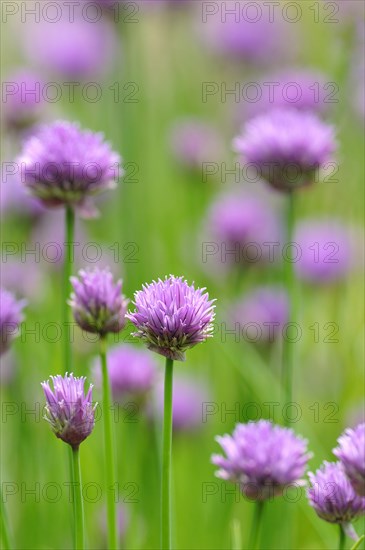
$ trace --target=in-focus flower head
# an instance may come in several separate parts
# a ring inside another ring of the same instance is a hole
[[[102,134],[80,129],[78,124],[65,121],[57,121],[51,124],[43,126],[25,141],[23,151],[18,160],[20,166],[22,181],[28,190],[42,202],[45,206],[52,207],[67,205],[80,208],[85,215],[93,215],[95,211],[90,199],[106,190],[115,188],[118,178],[122,172],[120,165],[121,160],[118,154],[113,151]]]
[[[47,401],[45,409],[45,418],[50,424],[56,436],[73,447],[77,449],[82,441],[84,441],[90,434],[94,427],[95,420],[94,416],[95,408],[92,404],[92,384],[85,396],[84,389],[85,377],[79,378],[67,374],[63,378],[61,375],[51,376],[53,384],[53,392],[50,386],[50,382],[46,381],[41,384]]]
[[[137,399],[143,398],[152,387],[156,376],[155,363],[151,354],[146,350],[132,345],[122,344],[111,348],[108,352],[108,361],[107,365],[110,384],[114,400],[120,401],[129,396]],[[93,371],[95,380],[100,384],[101,380],[100,360],[96,358]]]
[[[22,310],[26,304],[26,300],[21,300],[17,301],[13,294],[2,288],[0,288],[0,335],[1,339],[0,346],[0,356],[8,350],[12,340],[16,335],[20,324],[23,318]]]
[[[334,219],[321,220],[315,219],[308,219],[300,222],[295,230],[294,240],[299,247],[300,253],[297,260],[294,265],[298,277],[303,280],[314,283],[327,283],[339,280],[347,275],[351,269],[352,265],[352,254],[349,230],[346,226],[339,221]]]
[[[331,159],[336,147],[334,128],[320,120],[314,113],[290,108],[272,109],[248,121],[243,129],[242,134],[235,138],[233,144],[235,150],[239,155],[243,164],[254,164],[262,177],[275,188],[284,191],[290,191],[313,183],[320,168]]]
[[[310,505],[313,507],[319,517],[324,520],[331,523],[341,524],[345,527],[359,516],[365,514],[365,499],[356,494],[340,462],[334,463],[325,462],[315,473],[309,472],[309,477],[311,485],[308,489],[307,493]],[[351,537],[351,531],[347,532]]]
[[[74,318],[78,325],[84,330],[91,333],[96,333],[102,336],[108,333],[117,333],[121,331],[125,325],[125,317],[128,301],[122,293],[122,280],[114,282],[113,276],[108,268],[103,269],[95,268],[89,271],[79,270],[79,277],[71,277],[71,281],[73,288],[69,304],[71,306]]]
[[[365,423],[362,423],[353,429],[348,429],[342,434],[338,440],[339,445],[333,452],[341,462],[344,470],[354,489],[357,494],[365,498]]]
[[[239,484],[243,493],[250,499],[260,501],[280,495],[288,484],[304,485],[303,477],[307,463],[311,455],[307,451],[307,441],[296,435],[293,430],[276,425],[266,420],[261,420],[257,422],[250,422],[246,424],[237,424],[232,436],[226,435],[216,438],[227,456],[212,455],[212,461],[219,469],[216,474],[219,478]]]
[[[232,313],[232,321],[239,324],[240,330],[244,332],[248,341],[260,344],[273,343],[282,333],[283,328],[289,320],[289,301],[285,290],[280,287],[272,286],[259,287],[248,293],[234,306]]]
[[[127,318],[136,326],[137,330],[133,335],[142,339],[149,349],[174,360],[185,361],[185,351],[212,336],[214,315],[214,300],[209,300],[208,293],[204,292],[205,288],[196,290],[193,285],[189,285],[183,277],[176,277],[171,275],[163,280],[159,279],[148,285],[143,285],[142,290],[136,292],[134,298],[135,312],[127,314]]]

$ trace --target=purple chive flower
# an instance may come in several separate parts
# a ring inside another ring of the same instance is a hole
[[[335,220],[321,220],[311,219],[303,221],[299,224],[295,231],[294,240],[299,248],[300,252],[298,259],[294,265],[298,277],[304,280],[315,283],[326,283],[338,280],[346,276],[351,269],[352,259],[350,238],[348,229],[340,222]]]
[[[259,81],[256,86],[251,88],[252,97],[252,101],[244,101],[240,111],[245,119],[251,118],[274,108],[280,108],[291,107],[303,111],[312,111],[321,114],[326,113],[329,109],[337,100],[331,96],[332,88],[331,89],[332,81],[322,73],[303,69],[293,69],[282,72],[269,74]]]
[[[219,478],[239,484],[243,493],[250,499],[261,501],[281,494],[286,487],[291,484],[302,485],[306,484],[302,478],[305,472],[307,462],[311,456],[307,451],[307,441],[298,436],[290,429],[275,425],[266,420],[244,424],[237,424],[232,436],[226,435],[216,438],[227,456],[212,455],[212,463],[220,468],[216,474]]]
[[[62,14],[58,21],[49,21],[43,18],[36,24],[28,24],[24,36],[23,43],[26,56],[32,64],[57,76],[65,77],[72,81],[87,80],[93,77],[103,77],[110,69],[118,47],[114,26],[105,18],[95,21],[88,20],[89,16],[82,13],[84,3],[76,3],[72,11],[60,1],[59,5],[62,10]]]
[[[70,375],[66,374],[63,378],[61,375],[51,376],[53,383],[54,390],[52,392],[49,381],[41,383],[47,401],[45,409],[45,418],[50,424],[56,436],[76,449],[91,433],[94,427],[95,420],[94,416],[95,408],[92,404],[92,384],[85,396],[84,389],[85,377],[76,378],[72,373]]]
[[[172,407],[173,413],[173,429],[177,432],[184,432],[197,430],[203,426],[203,405],[209,401],[208,391],[206,386],[201,380],[188,376],[179,374],[174,376],[173,387],[173,403]],[[163,418],[164,402],[164,387],[162,382],[155,387],[154,403],[151,409],[151,413],[155,415],[160,419]]]
[[[319,517],[324,520],[331,523],[341,524],[346,530],[350,537],[352,532],[347,529],[347,525],[353,520],[365,513],[365,499],[357,495],[346,475],[341,463],[330,463],[325,461],[320,469],[314,473],[310,472],[309,477],[311,485],[308,489],[307,494],[310,504],[314,509]]]
[[[122,401],[129,396],[137,398],[144,398],[147,393],[151,390],[156,376],[155,363],[151,355],[145,349],[141,349],[131,345],[122,344],[111,348],[108,353],[108,372],[113,398],[118,401]],[[100,386],[101,378],[100,361],[98,357],[95,361],[93,370],[95,379]]]
[[[181,277],[175,277],[171,275],[163,280],[154,281],[148,285],[143,285],[142,290],[136,292],[134,298],[135,312],[127,314],[127,318],[136,326],[137,331],[132,334],[146,342],[148,348],[168,358],[185,361],[185,351],[212,336],[214,316],[214,300],[209,300],[208,293],[204,292],[205,288],[196,290],[193,285],[189,286],[186,280]]]
[[[264,343],[272,343],[282,335],[283,327],[289,322],[289,301],[286,292],[281,287],[269,286],[264,287],[258,287],[243,297],[235,306],[232,312],[232,319],[234,323],[238,323],[241,331],[246,335],[246,339],[251,342]]]
[[[247,122],[241,135],[235,138],[233,143],[235,151],[239,154],[243,163],[255,165],[263,178],[275,188],[284,191],[289,191],[312,183],[318,170],[332,157],[336,147],[333,127],[320,120],[314,113],[301,111],[291,108],[273,109],[273,110],[258,116]]]
[[[28,70],[19,70],[13,74],[9,75],[3,83],[2,114],[5,124],[8,129],[17,131],[33,126],[40,118],[45,105],[43,94],[44,81],[38,75]]]
[[[6,162],[4,162],[2,166],[1,192],[0,209],[1,214],[6,216],[13,215],[24,218],[25,217],[36,218],[45,212],[44,206],[33,196],[29,195],[18,174],[6,174]]]
[[[288,39],[287,28],[277,12],[274,20],[272,20],[268,9],[261,9],[249,2],[228,0],[223,3],[218,3],[214,13],[210,12],[205,15],[200,30],[203,40],[214,53],[255,64],[266,64],[286,54],[284,46]]]
[[[22,309],[26,304],[26,300],[16,300],[13,294],[2,288],[0,288],[0,334],[1,338],[0,347],[0,356],[9,349],[11,342],[18,332],[19,326],[23,318]]]
[[[357,494],[365,498],[365,422],[352,429],[347,429],[344,434],[342,434],[338,440],[339,445],[333,452],[341,462],[344,470],[354,489]]]
[[[215,127],[198,119],[184,119],[176,122],[171,130],[170,137],[171,148],[175,157],[180,163],[189,168],[196,169],[201,169],[204,162],[215,161],[221,158],[223,148],[219,133]]]
[[[109,144],[104,141],[102,134],[80,129],[79,125],[65,121],[58,121],[52,124],[43,126],[39,131],[25,142],[23,152],[19,159],[22,180],[28,190],[46,206],[51,207],[56,207],[67,204],[78,207],[86,214],[94,214],[89,201],[92,197],[108,189],[115,188],[117,179],[120,174],[120,158],[118,154],[112,151]]]
[[[208,239],[214,240],[214,244],[218,245],[219,257],[222,263],[258,263],[273,259],[269,257],[272,252],[267,243],[280,242],[281,229],[278,218],[273,210],[264,200],[257,196],[248,194],[240,190],[220,195],[210,208],[206,221]],[[212,253],[213,258],[217,259],[217,255]]]
[[[91,333],[96,333],[103,336],[109,333],[117,333],[121,331],[125,325],[125,317],[128,301],[122,293],[122,280],[114,282],[112,274],[108,268],[102,269],[97,268],[88,271],[82,270],[79,271],[79,278],[75,277],[71,277],[71,281],[74,291],[71,295],[69,303],[72,309],[74,318],[77,324],[84,330]]]

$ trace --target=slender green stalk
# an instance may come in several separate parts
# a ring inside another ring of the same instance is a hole
[[[240,523],[238,519],[233,519],[231,525],[231,536],[232,542],[231,546],[232,550],[240,550],[242,549],[241,528]]]
[[[164,408],[163,431],[163,446],[162,469],[162,499],[161,530],[161,536],[162,550],[170,550],[171,546],[171,464],[172,442],[172,405],[173,383],[173,360],[168,358],[166,360],[164,388]]]
[[[70,277],[72,273],[73,255],[74,229],[75,222],[74,211],[70,206],[65,206],[65,233],[64,256],[64,269],[63,292],[62,301],[63,299],[63,315],[64,345],[64,366],[65,372],[72,372],[72,362],[71,341],[68,328],[70,320],[70,309],[67,303],[71,291]]]
[[[100,354],[102,370],[103,411],[104,429],[105,475],[106,473],[107,518],[108,548],[114,550],[118,549],[117,514],[113,488],[115,487],[116,472],[115,459],[115,448],[111,412],[111,392],[107,367],[107,355],[106,357],[107,342],[106,337],[100,337]]]
[[[294,367],[294,349],[295,343],[289,340],[288,334],[284,334],[283,345],[282,380],[282,385],[285,404],[291,403],[292,399],[293,369]],[[284,260],[284,280],[289,300],[289,322],[292,323],[296,322],[296,280],[295,276],[293,258],[287,256]],[[295,190],[288,194],[287,201],[288,199],[286,218],[286,231],[287,245],[293,241],[293,237],[295,218]],[[286,425],[290,424],[287,416],[284,420]]]
[[[344,550],[345,548],[345,541],[346,537],[345,532],[342,526],[343,525],[339,525],[339,550]]]
[[[5,503],[3,499],[2,490],[0,486],[1,492],[0,496],[1,500],[1,532],[2,548],[5,550],[9,550],[15,546],[11,542],[10,530],[9,527],[6,510]],[[1,485],[2,486],[2,482]]]
[[[79,447],[77,447],[72,449],[73,457],[73,475],[74,499],[75,507],[74,505],[75,517],[75,550],[83,550],[85,546],[84,529],[84,513],[83,506],[82,487],[79,452]]]
[[[262,518],[264,505],[264,501],[258,501],[255,503],[255,507],[251,529],[248,548],[250,550],[255,550],[257,542],[259,535]]]

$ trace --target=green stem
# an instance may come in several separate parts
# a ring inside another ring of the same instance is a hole
[[[84,531],[84,516],[83,503],[82,490],[81,473],[80,466],[79,447],[72,448],[73,458],[73,477],[74,497],[75,525],[75,550],[83,550],[85,546]]]
[[[164,390],[164,408],[163,431],[163,446],[162,469],[162,499],[161,534],[162,550],[169,550],[171,547],[171,463],[172,441],[172,406],[173,384],[173,360],[168,358],[166,360]]]
[[[113,435],[111,411],[111,392],[107,367],[107,357],[106,355],[107,341],[105,337],[100,337],[100,353],[102,372],[103,409],[104,429],[104,442],[105,462],[106,484],[107,506],[107,521],[108,543],[108,548],[114,550],[118,549],[117,517],[114,493],[115,481],[116,477],[114,436]]]
[[[282,386],[284,394],[284,398],[285,404],[292,402],[292,389],[293,379],[294,357],[294,342],[290,341],[287,334],[284,334],[283,345],[282,381]],[[288,294],[289,304],[289,323],[296,323],[296,281],[294,269],[294,264],[291,258],[286,257],[284,260],[284,280],[286,289]],[[295,190],[288,194],[287,201],[288,199],[286,218],[286,230],[287,246],[293,241],[295,217]],[[290,423],[287,417],[283,420],[287,426]]]
[[[72,273],[73,255],[74,229],[75,222],[74,211],[70,206],[65,206],[65,233],[64,256],[64,269],[63,292],[63,319],[64,341],[64,368],[65,372],[72,372],[72,363],[71,340],[68,328],[70,320],[70,309],[67,302],[69,298],[71,289],[70,277]]]
[[[4,550],[9,550],[15,546],[11,544],[11,539],[9,526],[7,516],[5,504],[5,501],[3,500],[2,487],[1,487],[1,492],[0,496],[1,500],[1,534],[2,546]],[[1,485],[2,486],[2,482]]]
[[[345,548],[345,541],[346,537],[345,532],[342,526],[343,525],[339,525],[339,550],[344,550]]]
[[[255,550],[260,530],[261,523],[263,512],[264,505],[264,501],[257,501],[255,504],[255,508],[252,522],[250,535],[248,549],[251,550]]]

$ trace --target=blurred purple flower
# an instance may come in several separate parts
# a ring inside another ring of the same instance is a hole
[[[21,181],[21,178],[19,174],[6,174],[6,165],[5,161],[2,165],[2,171],[0,210],[1,214],[6,216],[13,214],[24,217],[37,217],[45,212],[45,207],[41,204],[39,200],[29,194]]]
[[[117,529],[119,538],[123,539],[126,533],[128,526],[130,522],[130,517],[128,512],[127,507],[124,503],[118,503],[117,508]],[[105,544],[107,544],[107,511],[105,507],[102,511],[98,510],[96,520],[99,524],[102,534],[105,539]],[[119,1],[115,0],[113,1]]]
[[[350,522],[365,513],[365,498],[362,498],[355,493],[353,488],[345,473],[341,463],[330,463],[325,461],[321,467],[315,473],[309,472],[309,476],[311,484],[307,492],[309,502],[320,518],[328,522],[342,525],[347,532],[350,537],[352,532],[346,527]]]
[[[111,348],[108,352],[108,360],[107,364],[109,379],[114,400],[120,401],[129,396],[139,399],[144,397],[152,387],[156,375],[155,368],[155,363],[153,357],[145,350],[131,345],[123,344]],[[96,358],[94,364],[93,371],[95,380],[100,386],[101,378],[100,359]]]
[[[9,75],[2,84],[2,115],[7,129],[17,131],[30,127],[39,121],[45,106],[45,101],[43,95],[44,82],[37,74],[28,70],[24,69]]]
[[[176,121],[171,130],[170,136],[170,140],[172,151],[176,159],[182,164],[189,168],[201,170],[203,162],[211,162],[219,160],[222,155],[223,146],[217,129],[213,126],[198,119],[187,119]]]
[[[207,387],[201,380],[185,375],[178,374],[174,376],[173,387],[173,429],[178,432],[193,431],[203,427],[203,404],[209,401],[209,397]],[[162,382],[156,385],[154,396],[154,403],[151,408],[151,412],[157,415],[159,419],[163,418],[164,400],[164,387]]]
[[[0,288],[0,335],[1,339],[0,346],[0,356],[9,349],[11,342],[17,334],[19,329],[19,325],[23,319],[23,315],[22,311],[27,302],[24,300],[17,301],[13,294],[2,288]]]
[[[204,15],[200,31],[204,41],[213,52],[252,63],[267,64],[289,53],[284,46],[288,39],[288,27],[277,12],[273,19],[267,6],[262,8],[256,3],[245,1],[235,1],[230,0],[213,5],[217,8],[214,12],[210,10]]]
[[[51,376],[54,388],[52,392],[49,381],[41,383],[47,401],[45,409],[45,419],[50,424],[53,431],[57,437],[61,439],[75,449],[90,435],[94,427],[95,420],[94,416],[95,408],[92,404],[92,384],[85,396],[84,389],[85,377],[75,378],[72,373],[70,375],[66,374],[63,378],[61,375]]]
[[[251,118],[274,108],[280,108],[291,107],[303,111],[312,111],[321,114],[326,113],[332,105],[338,101],[337,96],[332,94],[334,83],[329,81],[324,74],[317,72],[304,69],[289,69],[283,72],[269,74],[256,83],[247,83],[247,86],[252,86],[251,94],[247,90],[247,96],[253,100],[247,101],[240,105],[240,111],[245,119]]]
[[[312,456],[307,451],[307,441],[296,435],[293,430],[275,425],[266,420],[244,424],[237,424],[232,436],[226,435],[222,437],[216,437],[216,441],[220,444],[227,457],[216,455],[212,455],[212,463],[220,468],[215,475],[225,480],[240,484],[241,490],[249,499],[261,501],[282,494],[285,487],[292,484],[301,485],[306,483],[301,479],[304,474],[308,460]]]
[[[342,434],[338,440],[339,446],[333,450],[335,455],[341,461],[343,468],[355,491],[359,495],[365,497],[365,422],[352,429],[348,429]]]
[[[233,143],[235,151],[240,155],[243,164],[254,164],[263,178],[274,187],[282,191],[291,191],[299,187],[311,184],[315,180],[315,175],[324,164],[331,159],[336,147],[333,127],[323,122],[313,113],[290,108],[281,108],[257,116],[246,123],[241,135],[235,138]]]
[[[16,255],[11,254],[11,257],[7,257],[1,268],[1,272],[2,284],[13,293],[26,297],[28,302],[30,298],[33,303],[38,300],[46,298],[46,294],[45,290],[46,284],[43,271],[40,270],[35,255],[30,254],[23,258],[22,254]]]
[[[281,230],[278,218],[273,210],[264,199],[254,195],[250,195],[240,190],[220,195],[211,206],[207,217],[206,226],[207,240],[211,239],[218,246],[221,261],[225,263],[256,263],[275,260],[271,256],[272,252],[268,243],[280,242]]]
[[[154,281],[148,285],[143,285],[142,290],[136,292],[134,298],[135,312],[127,314],[127,318],[136,326],[137,330],[133,335],[143,340],[149,349],[174,360],[185,361],[185,351],[212,336],[214,315],[214,300],[209,300],[208,293],[204,292],[205,289],[195,289],[193,285],[189,286],[186,280],[181,277],[175,277],[171,275],[163,280]]]
[[[113,25],[104,18],[94,22],[90,20],[92,14],[85,16],[82,11],[84,2],[75,4],[71,11],[66,4],[59,2],[62,13],[58,21],[48,21],[45,17],[36,23],[27,25],[24,40],[25,55],[29,58],[30,62],[51,72],[56,73],[73,81],[95,77],[107,73],[112,64],[113,59],[117,49],[117,39]]]
[[[74,319],[81,329],[91,333],[96,333],[102,336],[108,333],[117,333],[121,331],[125,325],[126,321],[125,317],[128,301],[122,293],[122,280],[114,282],[112,273],[107,268],[102,270],[97,268],[88,271],[82,270],[79,271],[79,278],[75,277],[71,277],[71,281],[74,291],[71,295],[69,303],[72,309]]]
[[[282,335],[283,328],[289,320],[289,301],[285,290],[280,287],[271,286],[259,287],[248,293],[234,306],[231,317],[233,322],[239,324],[241,333],[244,326],[247,340],[251,342],[266,343],[272,343]]]
[[[298,225],[295,231],[294,240],[299,248],[300,252],[298,259],[294,265],[298,277],[304,280],[319,283],[325,283],[337,280],[345,277],[350,270],[352,265],[351,252],[351,245],[348,231],[346,227],[336,220],[322,220],[310,219],[302,222]]]
[[[44,126],[37,133],[26,140],[22,154],[18,159],[22,176],[22,180],[31,193],[39,199],[45,206],[54,207],[66,204],[78,207],[86,214],[93,214],[90,198],[108,189],[115,188],[117,179],[120,174],[120,156],[111,150],[109,144],[105,142],[102,134],[92,132],[88,130],[81,130],[77,124],[64,121],[58,121],[50,125]]]

